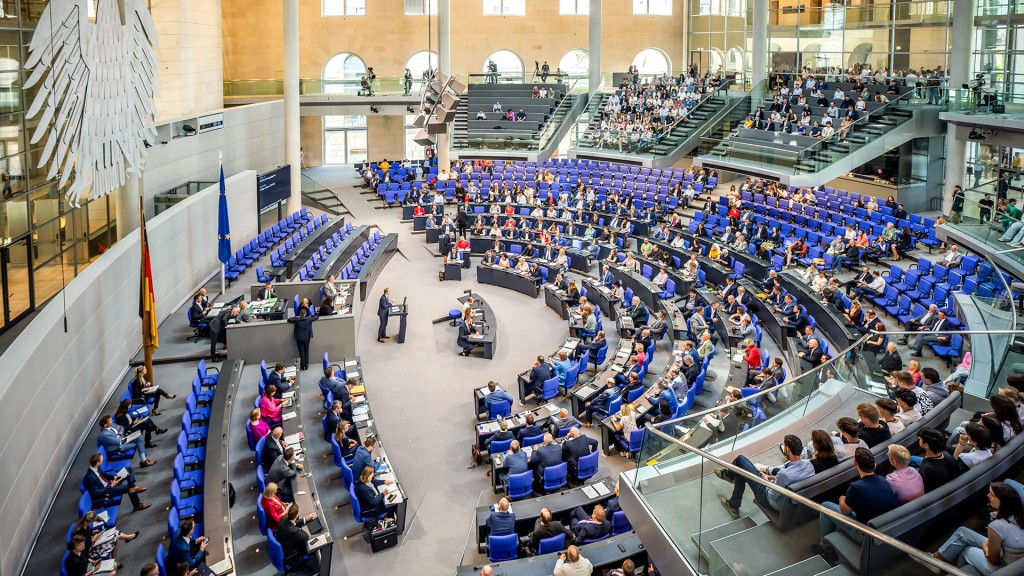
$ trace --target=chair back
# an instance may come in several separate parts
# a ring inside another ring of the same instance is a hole
[[[543,400],[548,400],[558,395],[559,385],[559,378],[555,376],[543,382]]]
[[[565,533],[560,533],[554,536],[540,540],[537,552],[538,556],[549,553],[558,552],[565,549]]]
[[[577,467],[577,481],[582,482],[594,476],[598,472],[600,451],[595,451],[578,459]]]
[[[568,371],[566,377],[565,386],[566,390],[571,389],[578,381],[580,370],[580,362],[576,361],[572,365]]]
[[[272,531],[268,531],[267,534],[268,544],[267,549],[272,565],[279,571],[286,573],[285,559],[283,549]]]
[[[155,562],[157,565],[160,576],[167,576],[166,565],[166,557],[167,555],[165,550],[163,544],[159,544],[156,553],[155,558]]]
[[[489,406],[488,411],[490,419],[495,419],[499,417],[508,417],[511,413],[511,404],[506,400],[491,403]]]
[[[489,446],[489,453],[496,454],[503,453],[509,450],[514,439],[509,439],[497,441],[492,441]]]
[[[594,359],[594,364],[595,372],[599,367],[599,366],[605,362],[607,355],[608,346],[599,349]]]
[[[551,491],[556,490],[567,485],[567,463],[564,462],[556,466],[549,466],[544,469],[543,480],[543,484],[545,491]]]
[[[257,517],[258,519],[260,531],[263,536],[267,535],[267,520],[266,513],[262,504],[262,495],[257,495],[256,500]]]
[[[490,562],[497,562],[507,560],[512,560],[517,558],[517,549],[519,542],[517,533],[501,536],[488,536],[488,558]]]
[[[522,439],[521,447],[524,448],[535,445],[543,444],[544,434],[540,434],[534,436],[526,437]]]
[[[508,476],[507,494],[509,498],[514,500],[526,497],[533,494],[533,472],[528,470],[521,473]]]
[[[626,516],[625,512],[620,510],[613,513],[611,521],[612,526],[612,530],[611,534],[614,536],[620,534],[631,531],[632,527]]]
[[[639,453],[642,448],[644,436],[644,429],[635,429],[630,433],[629,444],[629,453]]]

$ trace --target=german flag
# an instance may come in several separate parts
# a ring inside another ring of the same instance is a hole
[[[146,228],[146,220],[142,208],[140,199],[141,264],[140,271],[139,315],[142,320],[142,347],[150,354],[159,347],[158,327],[153,279]]]

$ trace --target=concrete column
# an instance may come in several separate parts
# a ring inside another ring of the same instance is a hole
[[[768,61],[768,17],[769,5],[768,0],[750,0],[752,4],[751,59],[751,82],[754,87],[767,77]]]
[[[301,141],[300,122],[299,69],[298,0],[283,0],[284,44],[284,81],[285,155],[286,162],[290,165],[291,187],[291,195],[287,203],[287,212],[292,213],[301,209],[301,177],[300,154]]]
[[[588,92],[592,95],[596,92],[601,82],[602,60],[601,56],[602,40],[602,0],[589,0],[589,59]]]
[[[949,89],[961,89],[962,85],[972,82],[973,74],[971,53],[975,35],[974,18],[975,2],[962,1],[953,3],[953,15],[951,29],[951,48],[948,73],[949,73]],[[943,213],[948,213],[952,203],[951,191],[953,186],[959,184],[966,190],[970,186],[964,181],[967,158],[967,143],[956,138],[956,126],[947,122],[946,138],[945,184],[942,196]]]
[[[438,11],[438,39],[439,43],[438,60],[439,69],[442,74],[451,75],[451,69],[450,38],[451,4],[450,0],[439,0]],[[437,143],[436,150],[438,161],[438,171],[450,169],[450,134],[447,132],[443,134],[438,134],[436,138]]]
[[[114,192],[115,198],[115,208],[117,235],[119,241],[140,226],[139,215],[139,200],[142,188],[141,178],[138,174],[129,172],[126,176],[125,184],[121,186]]]

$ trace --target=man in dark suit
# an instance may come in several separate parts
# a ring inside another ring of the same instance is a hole
[[[914,351],[911,356],[918,357],[922,357],[922,350],[926,342],[936,342],[940,344],[945,345],[949,343],[950,337],[948,334],[939,334],[943,331],[955,331],[956,327],[948,320],[944,310],[939,310],[937,316],[932,325],[929,329],[918,334],[910,347]]]
[[[688,387],[693,386],[701,371],[701,365],[695,361],[692,355],[683,355],[683,376],[686,381]]]
[[[903,362],[895,342],[890,341],[887,345],[886,353],[879,359],[879,365],[882,370],[887,373],[890,373],[903,370]]]
[[[140,511],[152,507],[150,503],[142,502],[137,494],[147,489],[136,485],[134,476],[130,468],[126,467],[127,475],[123,480],[109,476],[102,470],[103,456],[97,453],[89,457],[90,468],[86,473],[83,479],[83,486],[89,493],[95,508],[105,507],[104,503],[114,498],[127,494],[133,505],[133,511]]]
[[[551,511],[547,508],[542,508],[537,519],[533,530],[529,537],[529,548],[535,555],[538,551],[540,541],[561,534],[565,534],[566,538],[565,543],[567,545],[571,543],[574,537],[573,533],[560,522],[554,519]]]
[[[621,372],[615,374],[614,379],[617,385],[621,387],[628,384],[632,373],[636,373],[638,374],[643,365],[638,362],[637,354],[631,354]]]
[[[197,293],[194,297],[190,310],[191,310],[191,326],[194,327],[198,326],[205,316],[209,309],[209,307],[204,306],[202,303],[202,299],[201,295]]]
[[[580,417],[584,420],[584,426],[589,427],[592,425],[594,413],[607,413],[610,403],[614,398],[620,395],[620,390],[616,383],[614,378],[607,378],[605,389],[593,399],[585,403],[583,412]]]
[[[854,279],[843,284],[846,290],[846,295],[850,298],[852,295],[852,290],[856,287],[866,285],[872,281],[872,276],[868,267],[864,266],[861,271]]]
[[[267,300],[278,297],[275,291],[271,282],[266,282],[263,288],[258,291],[257,296],[257,300]]]
[[[808,348],[807,352],[802,352],[798,353],[801,363],[801,367],[803,371],[807,371],[817,367],[822,363],[823,357],[823,352],[817,339],[812,339],[808,344]]]
[[[797,335],[808,322],[808,317],[806,309],[801,304],[794,304],[794,305],[789,313],[785,315],[785,322],[784,327],[788,329],[793,336]]]
[[[599,445],[597,440],[587,436],[581,435],[578,428],[572,428],[562,446],[562,451],[561,458],[568,463],[568,473],[575,478],[578,468],[578,462],[579,458],[586,456],[598,449]]]
[[[521,449],[520,441],[514,440],[510,446],[510,452],[506,454],[504,462],[507,468],[506,472],[501,473],[500,479],[505,487],[506,494],[508,492],[507,481],[508,477],[528,471],[529,467],[528,457]]]
[[[309,310],[301,306],[299,312],[299,316],[288,318],[288,322],[294,325],[294,330],[293,334],[297,347],[300,360],[300,370],[307,370],[309,366],[309,349],[310,341],[313,336],[312,323],[319,318],[309,316]]]
[[[302,470],[302,465],[296,462],[295,457],[294,449],[290,447],[286,447],[282,455],[277,458],[271,466],[265,477],[267,483],[273,482],[278,485],[282,499],[288,501],[293,501],[295,492],[295,480],[300,470]]]
[[[936,304],[931,304],[926,312],[917,317],[910,320],[907,324],[907,332],[923,332],[928,330],[933,324],[938,315],[938,308]],[[908,337],[904,336],[900,338],[899,343],[904,345],[908,344]]]
[[[341,401],[335,400],[332,404],[330,409],[325,416],[325,422],[324,426],[327,432],[329,438],[324,438],[329,442],[341,421],[345,419],[343,416],[343,406]]]
[[[594,512],[591,516],[587,516],[584,510],[580,506],[574,509],[570,519],[570,527],[575,537],[575,541],[579,543],[595,540],[610,534],[611,530],[611,523],[606,519],[604,507],[600,504],[594,506]]]
[[[604,330],[597,332],[593,340],[589,343],[580,342],[577,346],[574,352],[574,358],[578,360],[585,355],[587,360],[581,364],[581,369],[585,370],[587,364],[596,363],[597,356],[601,349],[606,348],[608,343],[606,339]]]
[[[720,299],[724,301],[728,299],[728,296],[737,294],[738,284],[731,278],[727,278],[726,283],[722,289],[718,293]]]
[[[476,330],[473,325],[468,323],[464,318],[459,321],[459,330],[457,340],[457,345],[463,350],[458,354],[461,356],[470,356],[474,348],[474,344],[469,340],[471,335],[476,334]]]
[[[550,433],[554,436],[558,434],[562,429],[581,426],[581,424],[575,417],[571,415],[567,409],[561,408],[558,414],[550,418],[548,428]]]
[[[393,302],[390,297],[390,288],[385,288],[379,300],[378,309],[378,314],[379,324],[377,341],[382,342],[389,338],[385,333],[387,328],[389,309]]]
[[[301,522],[306,519],[299,519],[299,510],[297,505],[293,503],[288,508],[286,520],[281,522],[275,534],[276,538],[281,545],[286,565],[291,573],[298,572],[313,574],[318,573],[320,568],[316,554],[308,555],[308,533],[300,528]],[[315,513],[309,516],[315,517]]]
[[[166,562],[166,566],[175,566],[180,563],[187,563],[189,570],[195,570],[205,561],[206,551],[209,540],[206,536],[194,538],[192,536],[195,524],[193,520],[187,519],[180,523],[179,530],[170,541]]]
[[[602,285],[606,287],[611,288],[615,281],[615,277],[610,271],[609,266],[605,265],[604,267],[603,265]]]
[[[548,432],[544,437],[543,445],[534,451],[530,459],[529,465],[535,468],[538,482],[542,482],[544,471],[547,467],[560,465],[563,461],[561,447],[553,442],[553,436]]]
[[[294,377],[284,377],[285,365],[283,362],[278,362],[272,371],[268,376],[266,384],[272,384],[276,386],[277,390],[276,398],[281,398],[283,393],[290,389],[291,386],[294,381]]]
[[[792,311],[795,304],[794,298],[790,294],[786,294],[783,299],[783,302],[781,306],[774,306],[774,311],[784,316],[788,316]]]
[[[484,450],[490,452],[490,447],[493,442],[501,442],[515,439],[515,434],[508,429],[508,420],[504,419],[499,419],[499,431],[496,432],[484,441]]]
[[[518,439],[522,441],[522,440],[543,434],[544,432],[543,428],[535,424],[535,417],[533,413],[528,413],[526,417],[526,426],[519,431],[518,435]]]
[[[284,452],[284,447],[282,439],[283,433],[283,427],[277,426],[271,430],[271,432],[266,438],[262,454],[261,463],[264,472],[267,472],[273,464]]]
[[[324,376],[321,380],[320,385],[328,390],[331,394],[334,400],[342,402],[342,417],[346,420],[352,422],[352,410],[350,393],[347,384],[335,377],[335,372],[334,367],[329,366],[324,372]]]
[[[529,382],[534,394],[539,400],[543,395],[543,386],[545,382],[553,377],[553,368],[544,356],[538,356],[535,360],[533,366],[530,371]]]
[[[354,474],[368,466],[376,470],[377,468],[373,460],[372,455],[376,442],[375,437],[369,437],[364,440],[363,445],[357,448],[353,458],[351,469]]]

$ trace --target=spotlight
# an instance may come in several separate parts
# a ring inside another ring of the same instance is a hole
[[[371,112],[377,114],[375,113],[379,113],[379,109],[374,105],[371,105],[370,108]]]
[[[192,126],[188,124],[186,124],[182,126],[182,131],[186,134],[188,135],[196,133],[196,129]]]
[[[416,110],[410,105],[407,105],[406,109],[408,113],[412,114],[416,114]]]
[[[968,136],[970,140],[979,141],[985,140],[986,136],[982,133],[976,130],[972,129]]]

